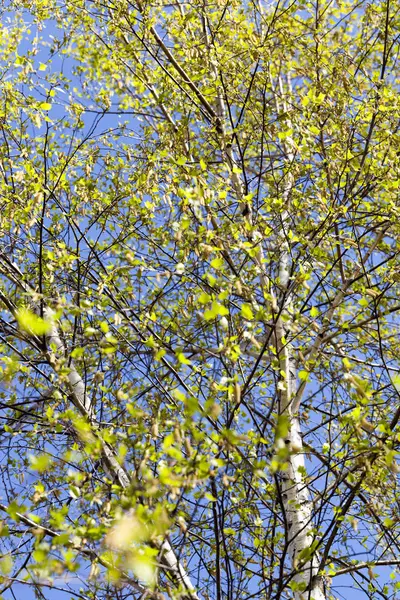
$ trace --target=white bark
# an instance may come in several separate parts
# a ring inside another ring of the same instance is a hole
[[[81,413],[93,419],[89,398],[86,392],[85,386],[74,365],[72,359],[67,366],[69,367],[68,378],[70,389],[74,399],[74,403]],[[52,323],[50,330],[46,337],[48,348],[54,351],[54,355],[49,354],[49,361],[51,364],[57,361],[66,359],[65,349],[64,344],[60,337],[56,324],[54,311],[46,306],[43,312],[44,318]]]
[[[282,496],[287,526],[288,551],[293,569],[296,570],[293,581],[299,584],[300,589],[294,591],[294,600],[327,600],[322,577],[318,575],[320,559],[316,551],[307,561],[302,553],[308,549],[314,541],[312,517],[312,504],[305,476],[306,471],[299,415],[300,402],[294,402],[297,395],[297,377],[295,360],[291,344],[287,342],[290,332],[290,324],[292,309],[292,296],[287,291],[290,284],[290,248],[285,228],[290,216],[291,193],[294,183],[293,175],[289,172],[286,176],[283,193],[284,207],[281,217],[281,253],[279,261],[279,284],[282,294],[286,294],[283,306],[278,307],[280,311],[276,327],[276,341],[282,376],[279,394],[279,415],[287,418],[288,430],[286,438],[276,442],[285,445],[289,452],[287,470],[281,473],[282,489]],[[291,164],[294,158],[291,140],[285,142],[286,163]],[[279,77],[279,88],[284,112],[287,113],[282,81]],[[276,97],[277,112],[281,111]],[[287,121],[286,126],[290,129],[292,124]]]
[[[289,452],[287,470],[281,473],[282,489],[282,497],[287,525],[288,551],[293,568],[298,570],[293,579],[296,583],[301,584],[303,591],[294,591],[294,600],[303,600],[307,598],[317,600],[326,600],[322,578],[318,577],[319,563],[319,557],[316,552],[309,560],[301,560],[301,553],[311,546],[313,541],[312,504],[304,475],[306,471],[298,408],[294,406],[293,401],[296,396],[296,372],[292,348],[289,343],[282,344],[282,338],[286,338],[287,332],[281,315],[276,326],[276,335],[280,362],[281,372],[285,374],[281,381],[282,387],[279,394],[279,415],[287,418],[289,428],[286,438],[277,442],[285,445]],[[287,248],[281,259],[281,277],[286,272]],[[289,282],[281,279],[280,284],[284,286]]]

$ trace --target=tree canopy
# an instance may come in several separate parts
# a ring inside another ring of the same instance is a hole
[[[214,0],[4,0],[0,14],[0,440],[2,489],[0,503],[0,597],[50,599],[313,600],[397,598],[400,590],[399,553],[400,346],[399,342],[400,160],[400,1],[362,0]]]

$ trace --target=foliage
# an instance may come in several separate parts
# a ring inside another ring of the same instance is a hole
[[[399,312],[400,187],[399,2],[277,0],[257,3],[228,0],[180,2],[113,0],[7,0],[2,7],[0,137],[0,333],[2,514],[0,595],[28,585],[41,599],[65,589],[64,596],[89,599],[162,597],[214,600],[352,597],[351,582],[360,598],[396,598],[399,588],[399,533],[398,454],[400,446]]]

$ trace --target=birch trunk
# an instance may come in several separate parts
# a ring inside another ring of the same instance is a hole
[[[278,401],[279,415],[289,424],[286,439],[276,439],[277,445],[284,444],[288,450],[288,469],[280,473],[281,491],[287,527],[286,536],[288,553],[295,573],[292,580],[297,584],[294,590],[294,600],[326,600],[323,580],[319,573],[320,560],[317,551],[307,557],[307,550],[314,541],[312,515],[312,504],[305,476],[306,471],[299,414],[300,403],[296,402],[297,392],[297,375],[296,362],[291,344],[286,341],[290,335],[290,324],[292,316],[292,297],[288,291],[290,283],[290,248],[285,228],[290,216],[291,193],[294,183],[293,174],[289,171],[284,182],[283,197],[285,208],[281,216],[282,225],[280,234],[281,242],[281,252],[279,260],[279,286],[282,292],[282,299],[276,326],[276,342],[280,365],[281,377]],[[294,158],[290,137],[284,145],[287,164],[291,164]],[[282,81],[279,77],[279,90],[283,105],[283,112],[287,113]],[[276,97],[277,114],[281,111],[278,98]],[[287,122],[287,128],[291,129],[291,124]]]
[[[294,592],[294,600],[303,600],[307,598],[317,600],[326,600],[322,577],[318,575],[320,558],[315,551],[310,558],[301,560],[305,552],[314,542],[312,515],[312,504],[304,474],[306,472],[300,424],[298,412],[294,407],[293,400],[296,394],[296,369],[292,350],[289,345],[279,342],[279,348],[281,372],[286,374],[282,378],[279,396],[279,415],[287,418],[288,430],[285,440],[277,440],[277,444],[284,444],[289,452],[287,470],[281,472],[281,493],[287,526],[287,548],[293,569],[296,571],[293,580],[299,586]],[[281,317],[277,324],[276,333],[278,341],[285,337],[286,332]]]

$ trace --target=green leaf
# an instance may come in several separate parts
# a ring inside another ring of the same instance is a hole
[[[188,365],[192,364],[190,360],[187,358],[185,356],[183,352],[180,352],[176,354],[178,360],[180,364]]]
[[[203,316],[206,321],[208,321],[212,320],[218,316],[225,316],[229,315],[229,311],[225,306],[221,304],[216,301],[215,300],[212,304],[211,308],[205,311]]]
[[[40,473],[45,472],[51,466],[52,462],[52,458],[47,454],[42,454],[38,455],[30,455],[29,460],[30,458],[30,468]]]
[[[17,320],[20,328],[24,331],[32,335],[43,335],[48,334],[51,330],[52,326],[52,322],[49,320],[45,320],[37,315],[26,308],[22,308],[17,310],[16,315]]]
[[[211,298],[212,297],[208,294],[204,292],[202,292],[198,298],[199,303],[202,304],[206,304],[210,302]]]
[[[222,258],[218,257],[214,259],[213,259],[210,264],[214,269],[219,270],[223,267],[224,263],[224,261]]]
[[[19,505],[16,500],[14,500],[8,505],[7,510],[7,512],[13,520],[19,521],[19,518],[17,513],[22,514],[26,513],[26,506],[22,505]]]
[[[0,572],[4,575],[8,575],[11,573],[13,566],[13,559],[11,555],[9,554],[4,554],[0,559]]]
[[[62,533],[52,538],[52,545],[55,546],[64,546],[70,543],[70,537],[68,533]]]
[[[217,500],[217,498],[216,498],[211,494],[207,492],[204,495],[204,497],[212,502],[216,502]]]
[[[341,359],[344,367],[346,371],[349,371],[351,368],[351,362],[345,357]]]
[[[84,354],[84,348],[82,347],[75,347],[71,352],[71,358],[81,358]]]
[[[253,320],[254,318],[254,316],[252,310],[251,305],[247,303],[243,303],[241,307],[241,313],[244,318],[248,320]]]
[[[142,581],[151,589],[156,585],[157,579],[157,562],[156,560],[157,550],[147,546],[133,552],[129,561],[131,567],[134,573],[139,580]]]
[[[306,370],[301,370],[298,372],[298,376],[301,381],[308,381],[310,377],[310,372]]]
[[[288,416],[284,414],[280,415],[279,415],[276,426],[275,431],[275,439],[283,439],[287,437],[289,430],[290,424]]]
[[[396,374],[398,375],[393,376],[391,380],[393,384],[397,391],[400,391],[400,374]]]

